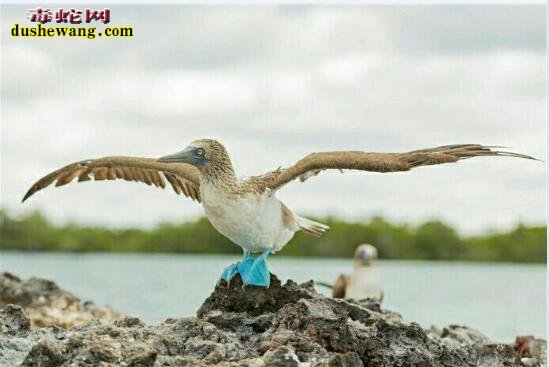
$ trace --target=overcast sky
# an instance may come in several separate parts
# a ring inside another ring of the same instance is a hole
[[[332,150],[403,151],[453,143],[478,143],[507,146],[545,160],[545,23],[543,6],[327,6],[253,7],[143,6],[111,7],[111,26],[134,26],[134,39],[17,39],[8,35],[12,24],[31,25],[25,17],[27,6],[2,8],[1,206],[15,214],[40,209],[58,223],[70,221],[118,226],[149,226],[165,220],[178,221],[202,215],[202,208],[190,200],[141,184],[121,182],[75,184],[40,192],[23,205],[19,201],[35,179],[69,162],[108,155],[159,156],[179,150],[196,138],[213,137],[225,143],[239,175],[251,175],[289,164],[312,151]],[[463,234],[508,228],[521,221],[530,224],[545,223],[545,164],[508,158],[480,158],[452,165],[423,168],[400,174],[328,173],[305,182],[290,184],[278,194],[298,214],[320,216],[330,214],[357,220],[380,214],[394,221],[416,223],[436,217],[456,226]]]

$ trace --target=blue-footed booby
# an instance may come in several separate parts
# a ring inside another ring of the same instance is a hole
[[[325,170],[333,169],[342,170],[346,169],[379,172],[407,171],[417,167],[455,162],[477,156],[505,156],[534,159],[526,155],[498,150],[500,147],[484,146],[476,144],[449,145],[401,153],[374,153],[359,151],[340,151],[312,153],[286,168],[280,168],[260,175],[242,179],[237,178],[228,153],[221,143],[212,139],[200,139],[194,141],[182,151],[158,159],[116,156],[85,160],[70,164],[47,175],[36,182],[24,196],[23,202],[36,192],[55,182],[55,186],[65,185],[77,178],[77,181],[122,179],[129,181],[137,181],[163,188],[166,180],[177,194],[182,194],[202,204],[207,218],[218,231],[243,249],[244,255],[242,260],[226,268],[221,275],[221,280],[228,281],[239,273],[244,285],[269,286],[270,276],[266,261],[267,256],[282,249],[299,230],[318,237],[330,227],[295,214],[275,196],[277,191],[295,179],[303,181]]]
[[[381,301],[383,298],[383,292],[381,288],[379,272],[377,266],[378,253],[376,248],[369,244],[362,244],[357,247],[353,256],[354,268],[352,274],[341,274],[336,280],[332,288],[332,296],[335,298],[344,298],[357,300],[367,298],[373,298]]]

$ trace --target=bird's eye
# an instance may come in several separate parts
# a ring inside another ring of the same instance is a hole
[[[197,149],[196,153],[197,155],[201,156],[203,155],[203,151],[200,147],[199,149]]]

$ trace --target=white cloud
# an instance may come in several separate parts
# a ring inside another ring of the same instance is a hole
[[[3,61],[5,64],[10,66],[10,73],[23,78],[36,78],[42,73],[47,73],[52,66],[52,61],[50,55],[46,52],[42,50],[37,50],[30,45],[22,44],[5,44],[2,49]]]
[[[198,137],[214,137],[226,143],[239,174],[250,175],[289,164],[312,151],[353,149],[379,151],[402,151],[440,144],[471,142],[503,145],[545,159],[545,66],[544,43],[536,41],[545,30],[535,14],[537,8],[512,12],[506,7],[446,11],[444,7],[366,7],[217,7],[206,10],[199,7],[149,8],[131,7],[119,20],[136,28],[140,35],[132,40],[90,43],[36,42],[11,38],[3,38],[2,173],[2,206],[19,213],[41,207],[55,219],[123,225],[151,225],[165,219],[178,220],[201,214],[200,207],[173,195],[128,183],[82,184],[47,190],[21,206],[19,200],[32,181],[53,169],[76,160],[115,154],[156,156],[177,150]],[[381,214],[398,221],[415,222],[439,216],[467,232],[507,227],[521,220],[533,223],[544,223],[545,166],[511,159],[480,159],[444,167],[431,167],[404,174],[327,174],[304,184],[291,184],[280,193],[290,207],[303,214],[322,215],[332,213],[355,219]],[[12,24],[24,8],[11,7],[2,13],[3,24]],[[486,31],[475,39],[475,29],[464,20],[475,17]],[[172,15],[160,24],[143,17],[157,12]],[[441,22],[452,17],[452,27],[442,29]],[[501,31],[505,27],[522,31],[518,39],[513,32]],[[526,34],[532,40],[526,44],[519,42]]]

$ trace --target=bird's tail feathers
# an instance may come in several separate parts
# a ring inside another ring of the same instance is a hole
[[[316,237],[320,237],[325,231],[329,229],[329,226],[303,217],[296,216],[296,220],[298,225],[300,229],[306,233]]]

